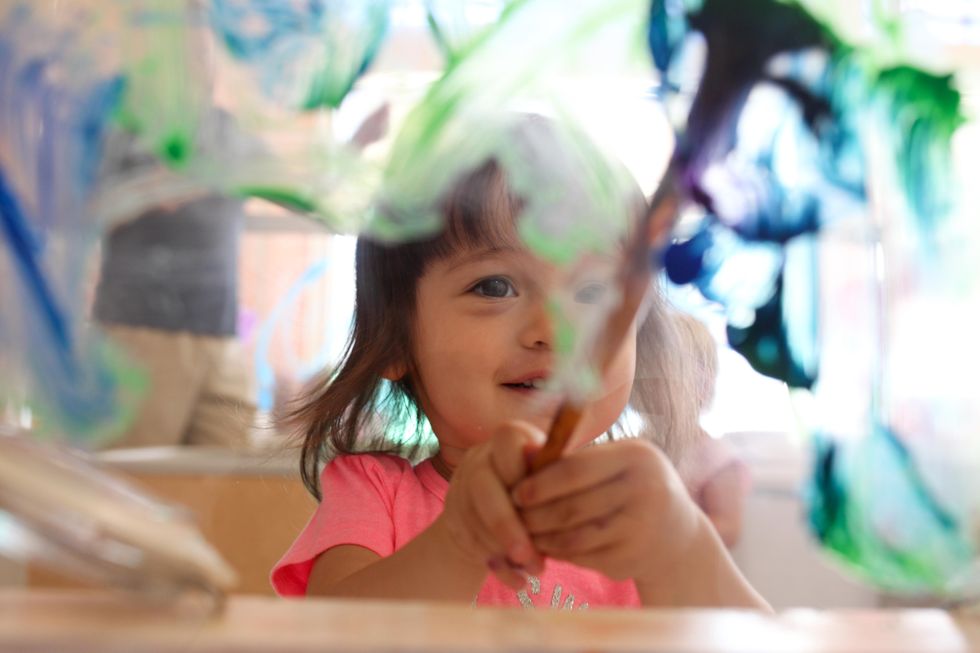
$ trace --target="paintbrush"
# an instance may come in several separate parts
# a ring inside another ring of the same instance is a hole
[[[620,303],[608,315],[595,351],[595,367],[602,378],[627,336],[645,298],[651,282],[651,253],[662,249],[675,222],[680,203],[674,167],[670,166],[651,201],[650,206],[627,244],[617,278],[621,293]],[[558,460],[565,449],[588,404],[586,400],[565,399],[560,405],[543,447],[530,463],[531,474]]]

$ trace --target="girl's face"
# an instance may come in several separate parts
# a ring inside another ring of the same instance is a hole
[[[536,257],[524,248],[504,246],[498,248],[468,249],[431,264],[417,285],[417,308],[414,326],[414,352],[421,405],[440,443],[442,454],[449,464],[455,465],[465,450],[490,438],[498,426],[513,419],[527,420],[547,432],[561,399],[533,387],[550,378],[555,366],[554,342],[555,334],[547,308],[548,299],[561,283],[560,269]],[[604,378],[604,395],[590,405],[574,434],[570,447],[585,445],[606,431],[620,415],[629,397],[635,369],[635,326]],[[603,291],[600,282],[585,280],[574,288],[576,301],[594,302],[594,293]]]

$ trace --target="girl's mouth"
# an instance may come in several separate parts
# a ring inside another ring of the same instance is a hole
[[[501,385],[513,390],[524,393],[529,393],[534,391],[543,389],[546,384],[546,379],[542,377],[528,379],[523,381],[504,383]]]
[[[540,389],[544,387],[545,381],[544,379],[535,379],[527,381],[515,383],[505,383],[504,385],[511,387],[519,388],[536,389]]]

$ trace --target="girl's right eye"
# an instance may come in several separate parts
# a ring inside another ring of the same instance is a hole
[[[471,288],[471,292],[484,297],[497,299],[500,298],[517,297],[517,293],[511,281],[503,277],[489,277],[479,281]]]

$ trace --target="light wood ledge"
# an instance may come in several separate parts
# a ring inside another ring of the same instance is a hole
[[[91,591],[0,590],[0,651],[120,652],[153,651],[162,653],[274,651],[288,653],[360,652],[539,651],[556,652],[635,651],[683,653],[735,652],[924,653],[980,650],[980,617],[934,610],[846,611],[791,610],[772,616],[749,612],[718,610],[596,610],[572,613],[543,610],[478,609],[450,604],[297,600],[241,595],[231,597],[223,614],[213,618],[196,618],[139,603],[125,594]]]

